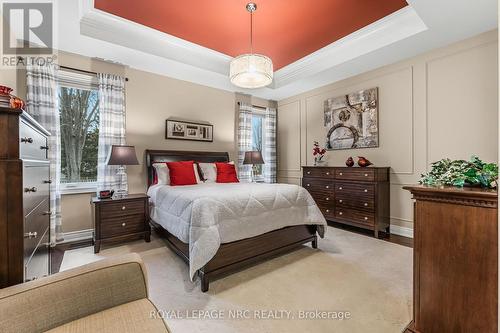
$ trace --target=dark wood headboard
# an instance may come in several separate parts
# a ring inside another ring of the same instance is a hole
[[[186,161],[195,160],[193,161],[200,162],[208,163],[217,162],[229,162],[229,156],[228,152],[217,152],[195,151],[187,151],[165,150],[146,150],[146,161],[148,180],[148,187],[152,184],[153,178],[153,169],[152,164],[156,162],[163,162]]]

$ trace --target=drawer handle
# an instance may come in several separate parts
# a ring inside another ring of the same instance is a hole
[[[328,209],[326,209],[326,213],[329,213],[331,211]]]
[[[339,212],[339,215],[343,215],[343,212]]]
[[[122,206],[122,208],[120,209],[125,210],[126,208],[126,206]]]
[[[363,175],[366,177],[368,177],[368,174],[366,173]]]
[[[330,172],[326,172],[326,175],[330,175]]]
[[[307,174],[310,175],[312,173],[309,171],[307,171]]]
[[[368,203],[364,203],[364,206],[367,207],[368,205]]]
[[[367,192],[369,191],[366,189],[364,189],[365,194]]]
[[[46,184],[50,184],[53,182],[50,180],[44,180],[43,183]]]
[[[32,192],[34,193],[37,192],[37,188],[36,187],[33,187],[29,188],[25,188],[24,191],[25,192],[27,193]]]
[[[25,137],[20,139],[21,143],[33,143],[33,139],[29,137]]]
[[[43,150],[49,150],[49,146],[40,146],[40,149]]]
[[[327,196],[326,201],[329,201],[331,199],[328,197]]]
[[[339,190],[342,190],[343,188],[344,187],[339,187]]]
[[[325,188],[328,189],[331,187],[328,185],[326,185]]]
[[[42,213],[42,215],[47,216],[47,215],[50,216],[52,215],[52,212],[50,211],[46,211]]]
[[[29,232],[24,234],[24,238],[32,239],[33,238],[37,238],[37,232]]]
[[[308,187],[310,187],[310,184],[305,185]]]
[[[368,217],[364,217],[364,220],[368,220]]]
[[[343,173],[341,172],[338,174],[341,176],[343,176]]]
[[[339,203],[342,203],[344,201],[341,199],[340,198]]]
[[[125,227],[126,225],[126,223],[124,221],[121,225],[123,226],[121,227]]]

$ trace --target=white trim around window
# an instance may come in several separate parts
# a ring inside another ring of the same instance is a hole
[[[61,183],[60,186],[60,190],[62,195],[69,194],[74,194],[95,193],[97,190],[97,182],[82,182],[78,183]]]

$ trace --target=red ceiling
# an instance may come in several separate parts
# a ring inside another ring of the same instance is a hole
[[[269,56],[273,60],[275,71],[347,35],[382,18],[406,6],[406,0],[256,0],[258,8],[254,15],[254,52]],[[96,8],[220,52],[232,56],[249,52],[249,14],[245,8],[247,0],[215,0],[211,1],[195,0],[94,0]]]

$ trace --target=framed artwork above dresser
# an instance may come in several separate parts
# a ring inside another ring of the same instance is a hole
[[[379,231],[390,233],[390,202],[389,167],[342,167],[320,166],[303,166],[302,186],[307,189],[314,199],[327,220],[334,222],[372,230],[375,237],[379,238]]]

